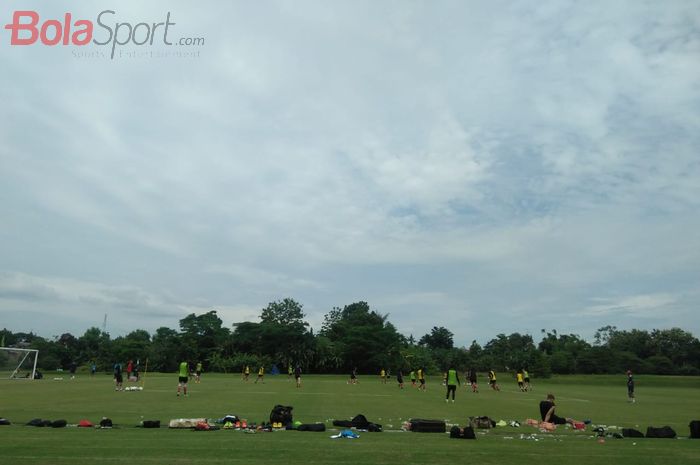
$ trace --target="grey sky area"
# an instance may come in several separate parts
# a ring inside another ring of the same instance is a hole
[[[589,338],[602,325],[644,329],[678,327],[700,335],[700,36],[700,10],[696,1],[539,2],[403,1],[164,2],[22,2],[21,8],[63,21],[65,12],[94,22],[102,10],[114,10],[109,22],[154,23],[172,17],[167,39],[205,38],[199,46],[164,45],[162,34],[151,46],[119,45],[112,60],[109,45],[10,46],[10,30],[0,28],[0,327],[51,337],[68,331],[78,336],[108,315],[108,330],[114,337],[136,329],[176,328],[185,315],[216,309],[226,325],[255,320],[267,302],[290,296],[303,304],[309,321],[317,330],[329,309],[363,300],[390,319],[402,333],[419,337],[435,326],[447,326],[459,345],[486,341],[498,333],[527,332],[538,340],[542,327]],[[12,22],[13,1],[0,14],[1,25]]]

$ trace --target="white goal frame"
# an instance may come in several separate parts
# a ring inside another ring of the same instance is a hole
[[[29,379],[33,380],[35,379],[38,356],[39,350],[35,349],[31,349],[8,347],[0,347],[0,351],[4,351],[11,352],[20,353],[19,362],[17,366],[9,377],[9,379]],[[16,376],[22,366],[24,362],[31,353],[35,354],[31,373],[29,378],[16,378]],[[24,356],[21,355],[23,352]]]

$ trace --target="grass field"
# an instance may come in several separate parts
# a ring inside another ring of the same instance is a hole
[[[491,392],[484,383],[479,394],[472,394],[463,387],[458,390],[456,403],[446,404],[439,378],[429,379],[426,393],[409,387],[401,392],[393,381],[383,386],[376,377],[362,376],[358,385],[347,385],[345,376],[306,376],[301,390],[284,376],[267,376],[264,384],[243,383],[238,375],[205,374],[201,384],[191,384],[189,398],[175,397],[176,375],[148,374],[141,392],[115,392],[111,377],[82,375],[75,379],[54,380],[55,374],[47,374],[43,381],[0,380],[0,414],[14,423],[0,428],[0,464],[221,464],[230,463],[267,464],[276,463],[333,464],[469,463],[506,465],[527,462],[594,464],[700,464],[700,440],[608,439],[603,445],[597,442],[592,431],[576,432],[560,427],[554,434],[542,434],[530,426],[496,428],[478,436],[478,441],[453,440],[448,435],[401,432],[401,423],[410,418],[444,419],[463,426],[469,416],[488,415],[497,420],[537,418],[539,401],[549,391],[557,396],[557,414],[591,420],[595,423],[646,430],[647,426],[671,425],[682,438],[688,437],[688,421],[700,418],[700,378],[637,376],[637,404],[626,403],[625,376],[571,376],[535,381],[534,391],[522,394],[511,380],[501,379],[502,392]],[[165,423],[172,418],[204,417],[216,419],[230,413],[257,423],[269,418],[270,409],[277,403],[294,406],[294,419],[304,422],[325,422],[330,430],[320,433],[290,431],[250,434],[234,431],[193,432],[188,430],[146,429],[134,427],[143,419],[158,419]],[[358,440],[332,439],[332,419],[348,419],[359,413],[384,426],[384,433],[361,433]],[[102,430],[69,427],[61,429],[24,427],[31,418],[64,419],[73,424],[84,418],[96,423],[104,416],[110,417],[118,428]],[[536,433],[539,440],[520,438]]]

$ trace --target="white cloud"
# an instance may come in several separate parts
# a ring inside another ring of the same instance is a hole
[[[152,2],[147,5],[120,4],[120,14],[133,18],[173,11],[180,31],[208,35],[200,60],[114,61],[75,60],[65,49],[0,47],[5,69],[0,94],[5,124],[0,127],[0,254],[4,259],[0,311],[44,311],[46,303],[84,308],[76,317],[95,320],[86,308],[132,308],[163,315],[147,323],[172,325],[190,309],[225,308],[230,320],[255,315],[269,301],[288,296],[299,299],[316,322],[333,306],[358,298],[388,309],[404,329],[422,334],[438,324],[478,339],[480,331],[511,330],[583,308],[612,305],[616,302],[589,303],[594,296],[693,295],[699,262],[696,213],[700,197],[700,114],[697,9],[692,1],[663,4],[624,2],[604,6],[571,2],[481,4],[365,3],[226,4],[213,15],[197,4]],[[378,291],[374,286],[405,270],[415,273]],[[672,307],[677,316],[698,300],[687,296]],[[77,6],[86,16],[100,10],[101,3]],[[397,295],[416,297],[415,304],[394,302]],[[432,303],[437,310],[426,317],[418,310]],[[143,323],[124,314],[124,328]],[[680,320],[686,327],[700,331],[694,319]],[[575,324],[593,328],[599,321],[593,318]],[[41,10],[62,12],[57,5]],[[484,318],[471,319],[472,309]]]

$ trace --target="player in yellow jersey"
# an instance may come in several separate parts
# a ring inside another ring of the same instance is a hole
[[[263,366],[260,366],[258,372],[257,378],[255,382],[256,385],[260,380],[264,385],[264,372],[265,370]]]

